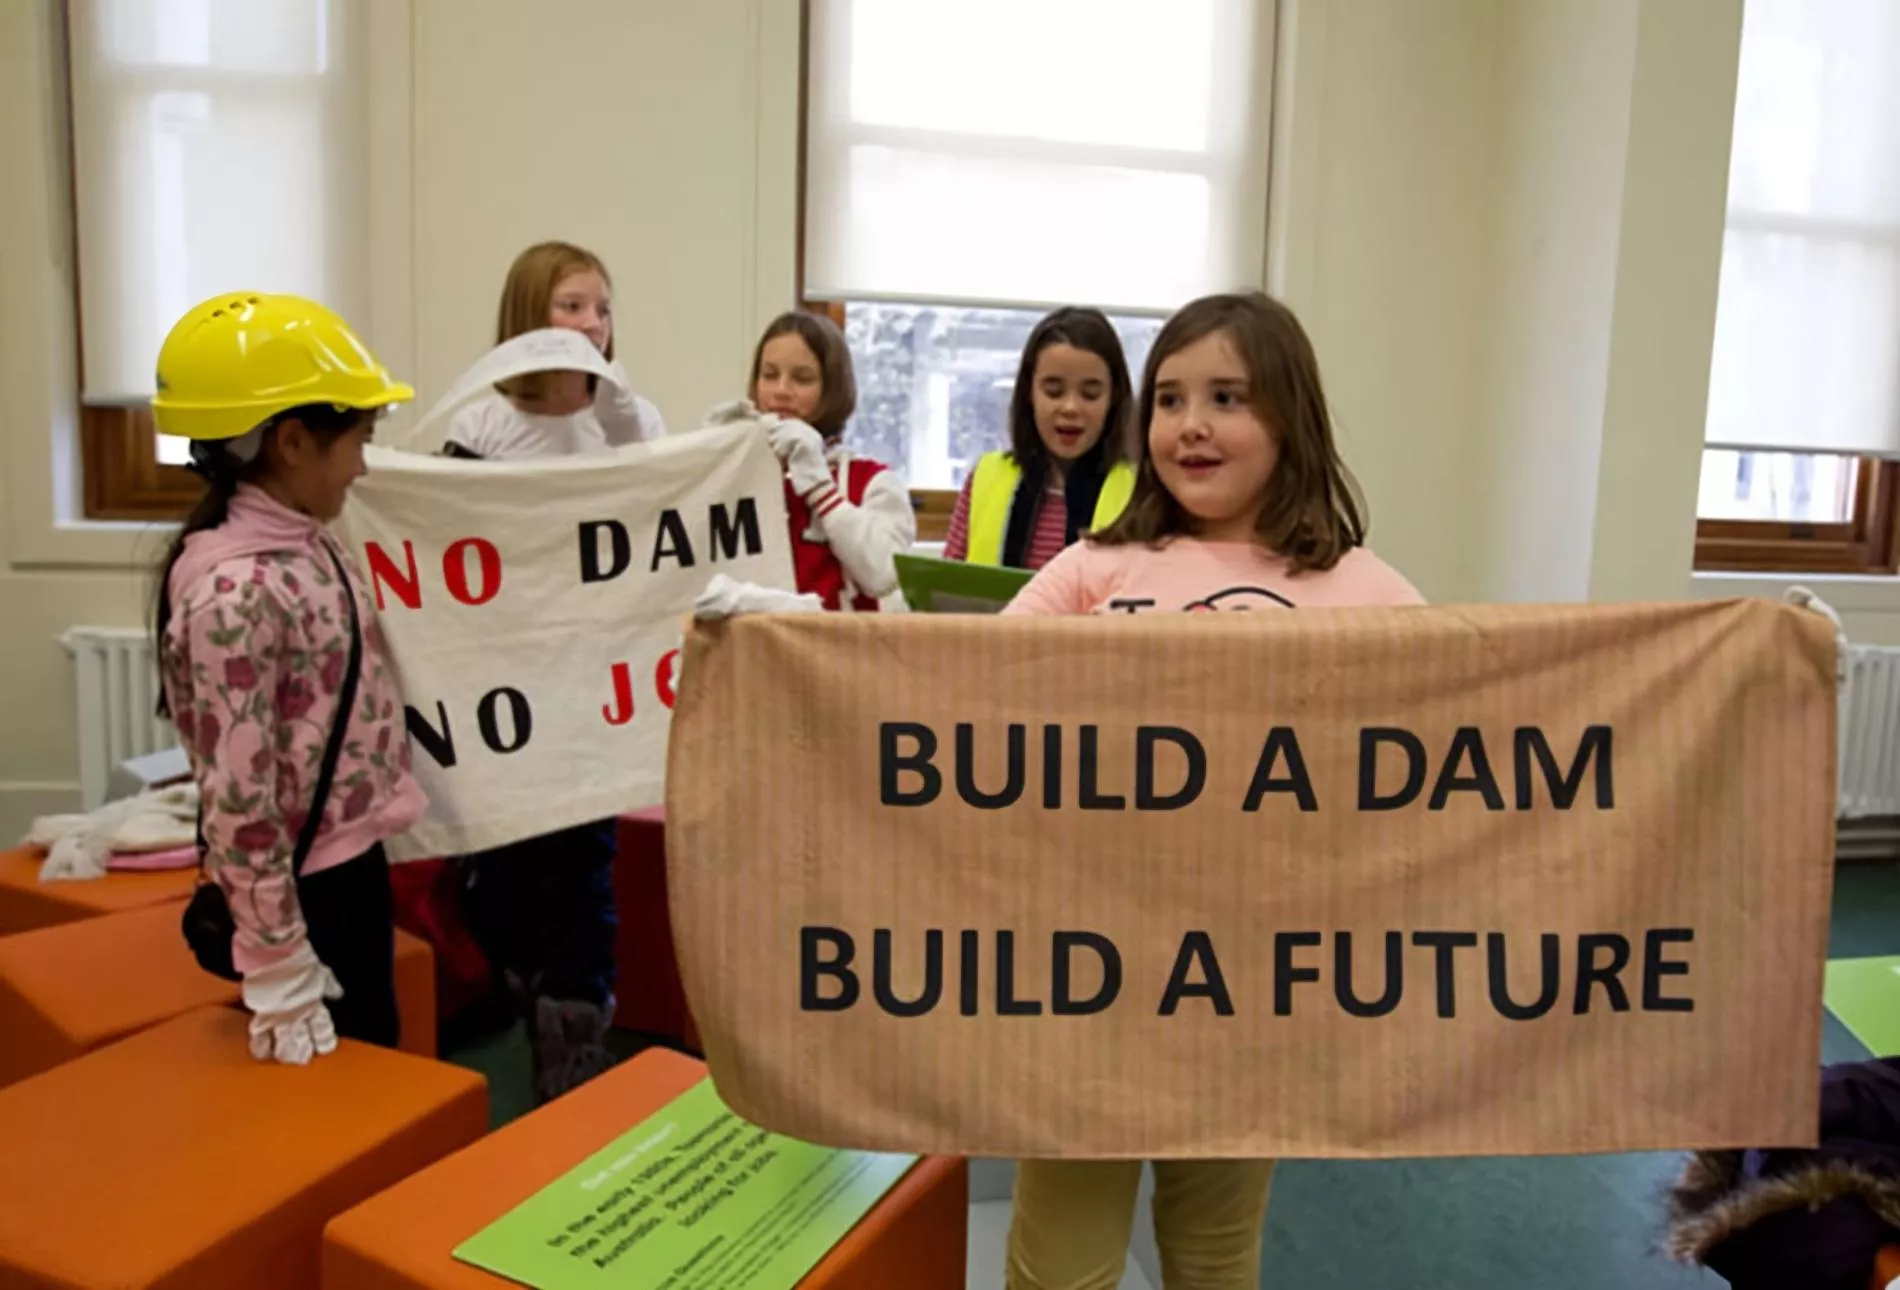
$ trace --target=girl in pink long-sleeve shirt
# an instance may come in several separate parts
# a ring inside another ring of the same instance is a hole
[[[224,890],[235,927],[231,957],[250,1013],[253,1055],[298,1064],[334,1049],[339,1035],[394,1047],[397,1041],[390,878],[381,843],[416,822],[426,802],[411,773],[403,701],[365,580],[325,525],[340,513],[349,486],[364,473],[363,450],[381,409],[410,396],[333,313],[295,297],[242,294],[207,302],[177,323],[160,356],[154,410],[162,431],[191,437],[193,466],[208,488],[163,562],[155,616],[164,712],[172,718],[201,790],[201,833],[206,870]],[[321,767],[339,721],[341,740],[330,787],[300,871],[293,863],[317,794]],[[353,652],[357,658],[354,701],[341,712]]]
[[[1022,614],[1266,611],[1301,606],[1396,606],[1422,603],[1418,591],[1364,546],[1363,505],[1337,451],[1312,347],[1293,313],[1262,294],[1213,296],[1192,303],[1168,320],[1149,355],[1137,414],[1146,451],[1128,507],[1111,526],[1058,554],[1004,612]],[[1011,1290],[1068,1290],[1117,1284],[1124,1262],[1142,1163],[1038,1160],[1018,1165],[1006,1279]],[[1167,1284],[1248,1288],[1259,1285],[1262,1234],[1273,1161],[1156,1161],[1155,1230]]]

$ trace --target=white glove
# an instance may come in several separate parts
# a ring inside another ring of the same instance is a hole
[[[823,439],[814,428],[799,420],[779,420],[771,424],[768,435],[770,446],[783,465],[795,492],[802,498],[834,482],[826,459]]]
[[[1848,675],[1849,641],[1838,613],[1826,602],[1810,589],[1804,586],[1797,585],[1789,588],[1784,594],[1784,603],[1808,609],[1821,615],[1834,626],[1836,648],[1836,671],[1837,683],[1844,684]]]
[[[706,414],[703,423],[707,427],[726,425],[759,420],[759,412],[749,400],[740,399],[723,403],[715,407]]]
[[[251,1055],[257,1060],[306,1065],[313,1056],[331,1054],[337,1047],[337,1035],[324,1000],[341,998],[344,992],[329,969],[322,964],[307,940],[287,958],[243,976],[242,1000],[252,1014],[249,1030]]]
[[[717,574],[709,583],[695,604],[695,617],[702,620],[718,620],[745,614],[774,614],[823,611],[822,599],[814,594],[799,594],[737,581],[724,574]]]
[[[630,377],[623,363],[618,359],[609,359],[607,364],[611,377],[598,380],[596,386],[596,401],[600,401],[604,391],[609,392],[607,396],[611,401],[613,391],[617,391],[623,395],[630,394],[632,389]]]

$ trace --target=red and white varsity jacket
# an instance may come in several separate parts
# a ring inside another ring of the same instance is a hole
[[[898,588],[893,556],[912,547],[916,534],[915,514],[909,493],[896,473],[875,461],[855,457],[835,443],[826,449],[834,483],[815,491],[808,500],[797,496],[788,480],[785,489],[798,592],[819,594],[827,610],[877,611],[880,601]]]

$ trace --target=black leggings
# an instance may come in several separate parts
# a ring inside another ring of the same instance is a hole
[[[388,860],[380,843],[355,858],[297,880],[298,896],[312,949],[342,986],[343,998],[326,1002],[339,1037],[394,1048],[400,1039],[400,1023],[393,983],[393,904]]]

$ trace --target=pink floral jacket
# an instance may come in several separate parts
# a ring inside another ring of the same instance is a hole
[[[412,776],[402,697],[364,577],[318,523],[286,508],[258,489],[243,485],[234,496],[226,523],[191,535],[168,580],[172,614],[161,648],[162,679],[176,728],[192,762],[201,793],[207,867],[227,893],[236,927],[234,964],[246,973],[282,957],[301,944],[306,934],[291,870],[292,853],[309,811],[349,652],[349,615],[329,552],[337,550],[354,585],[363,642],[358,690],[323,821],[303,870],[309,875],[348,861],[415,823],[426,803]]]

